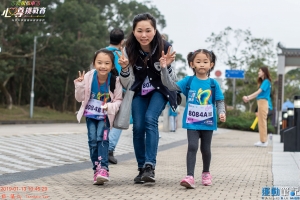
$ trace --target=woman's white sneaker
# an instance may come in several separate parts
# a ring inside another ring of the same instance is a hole
[[[267,147],[268,146],[268,142],[264,142],[264,143],[260,141],[259,141],[255,143],[254,146],[261,147]]]

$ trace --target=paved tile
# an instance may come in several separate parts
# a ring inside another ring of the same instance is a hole
[[[49,133],[35,132],[33,135],[28,133],[8,135],[0,135],[0,174],[13,173],[49,167],[89,161],[90,159],[85,125],[81,125],[85,128],[80,131],[82,132],[58,132],[56,135],[51,128]],[[123,131],[115,151],[115,155],[122,155],[128,153],[133,152],[132,135],[131,127],[130,129]],[[180,129],[176,132],[160,132],[161,136],[159,144],[163,145],[182,140],[186,138],[186,135],[183,129]]]
[[[102,186],[96,186],[92,185],[92,170],[88,169],[62,174],[45,177],[33,180],[18,182],[8,185],[11,187],[28,188],[45,187],[48,191],[29,191],[7,192],[4,194],[11,195],[19,195],[23,197],[34,195],[40,196],[42,195],[49,196],[49,199],[261,199],[261,188],[264,186],[271,186],[273,181],[272,172],[272,154],[268,153],[272,150],[272,146],[265,148],[258,148],[251,145],[257,139],[258,134],[234,131],[230,131],[223,134],[217,134],[213,137],[211,171],[213,178],[213,186],[201,186],[201,180],[202,164],[200,151],[198,152],[195,173],[195,177],[197,186],[195,190],[187,190],[179,185],[180,180],[186,175],[185,157],[186,155],[187,145],[183,145],[164,151],[158,153],[156,172],[156,178],[157,180],[155,184],[145,184],[137,185],[133,184],[133,179],[138,173],[135,159],[110,166],[111,181]]]

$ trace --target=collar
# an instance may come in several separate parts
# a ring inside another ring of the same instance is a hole
[[[140,48],[139,52],[141,55],[146,56],[147,54],[141,49]],[[158,45],[156,45],[151,53],[151,57],[155,52],[156,50]]]
[[[111,51],[115,50],[119,50],[119,49],[113,46],[108,46],[105,48]]]

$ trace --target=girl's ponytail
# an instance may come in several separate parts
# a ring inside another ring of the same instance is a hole
[[[187,61],[189,66],[191,67],[190,64],[190,62],[193,62],[192,56],[193,58],[193,52],[189,52],[187,56]]]
[[[214,64],[214,66],[212,67],[214,67],[217,59],[216,56],[213,51],[209,51],[211,52],[211,62],[215,63]]]

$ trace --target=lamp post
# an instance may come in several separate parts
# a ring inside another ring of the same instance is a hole
[[[34,47],[33,62],[32,77],[31,87],[30,100],[30,118],[34,117],[33,116],[34,96],[34,82],[35,70],[36,54],[36,45],[38,36],[34,36]]]
[[[32,78],[31,86],[30,101],[30,118],[34,117],[33,116],[34,99],[34,86],[35,70],[36,54],[36,50],[37,38],[42,37],[43,35],[41,36],[34,36],[34,48],[33,61]],[[50,36],[52,35],[49,33],[48,32],[45,36],[49,37]]]
[[[287,108],[287,115],[288,113],[287,122],[287,127],[290,127],[294,126],[294,108]]]

